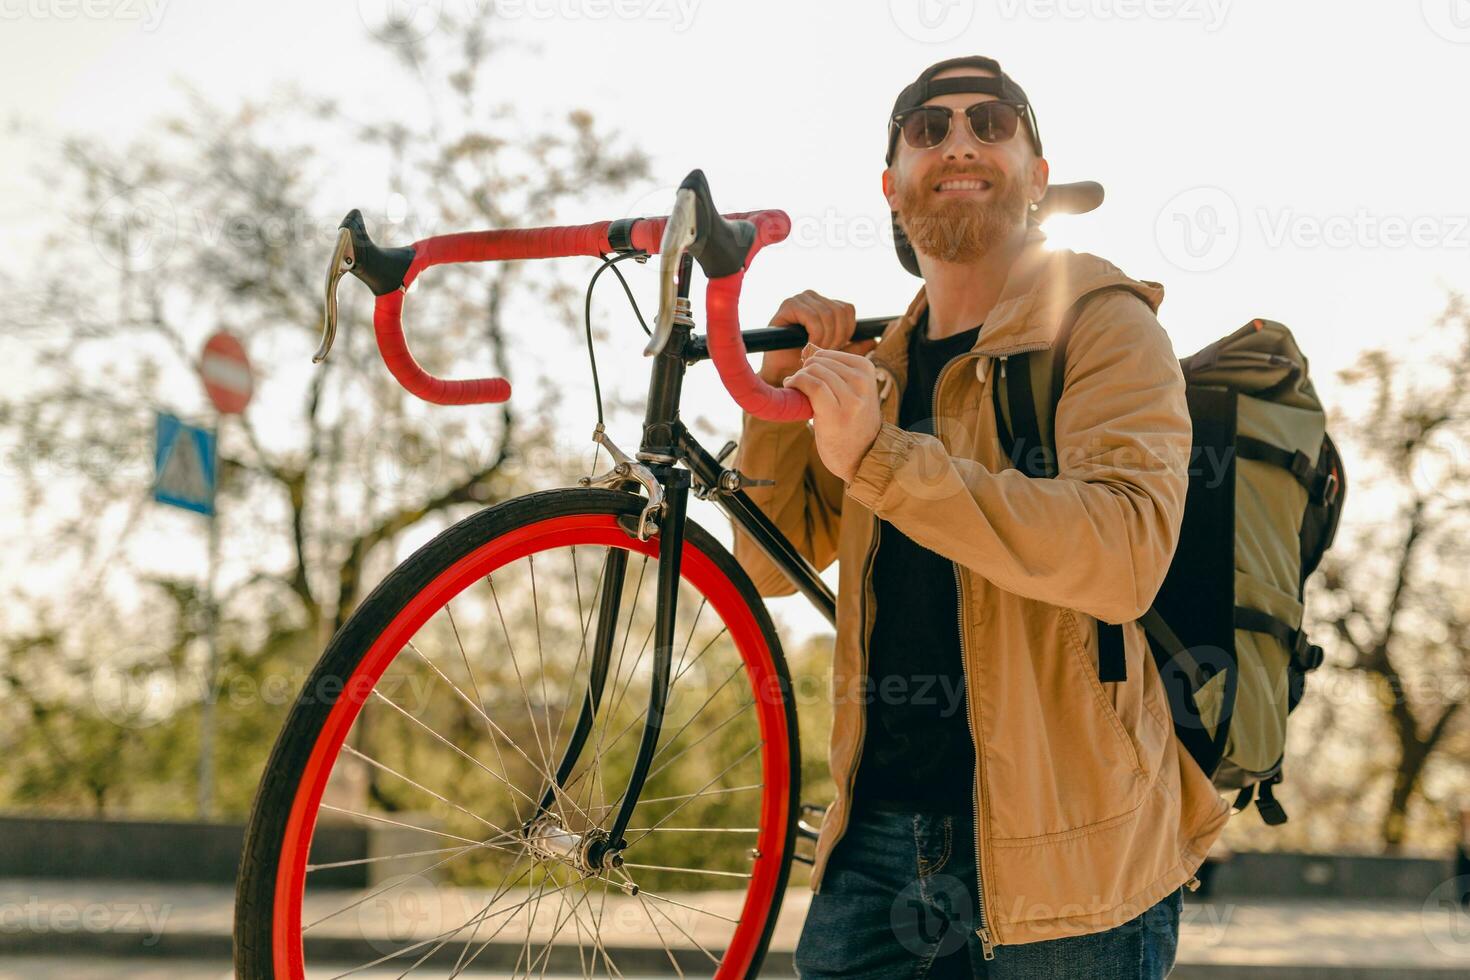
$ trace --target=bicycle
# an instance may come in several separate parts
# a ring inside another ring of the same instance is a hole
[[[307,952],[317,961],[364,960],[347,974],[371,968],[498,969],[525,976],[549,970],[617,976],[670,963],[677,975],[757,976],[774,927],[799,839],[816,840],[799,800],[800,757],[791,682],[779,639],[759,594],[727,549],[686,515],[688,494],[713,501],[832,623],[836,599],[812,566],[744,493],[750,479],[724,463],[736,444],[710,454],[678,419],[685,369],[709,359],[742,409],[770,418],[806,419],[811,408],[799,391],[770,388],[749,368],[746,353],[800,347],[807,336],[799,326],[740,330],[737,305],[743,273],[762,247],[785,239],[791,222],[780,210],[720,215],[698,169],[679,186],[670,215],[567,227],[452,234],[393,249],[374,245],[357,210],[343,220],[329,269],[320,362],[336,337],[338,282],[350,271],[375,293],[374,331],[387,367],[408,391],[434,404],[503,402],[511,393],[505,379],[444,380],[424,372],[406,346],[402,317],[405,293],[423,270],[444,263],[579,256],[602,257],[598,273],[625,259],[659,256],[659,311],[645,351],[652,363],[640,448],[631,458],[608,438],[600,417],[593,439],[613,457],[612,469],[569,486],[498,502],[448,528],[389,574],[332,639],[294,705],[270,755],[250,816],[236,898],[235,961],[238,976],[305,977]],[[416,860],[445,927],[403,937],[366,936],[360,918],[403,884],[393,879],[338,909],[330,885],[359,880],[370,865]],[[338,860],[312,845],[318,823],[332,820],[423,835],[422,849]],[[371,775],[372,813],[323,801],[334,771],[340,781]],[[707,277],[705,337],[695,335],[689,299],[694,261]],[[1067,202],[1097,186],[1072,185],[1048,200],[1053,210],[1091,209]],[[859,320],[855,339],[876,338],[893,317]],[[622,936],[615,955],[606,941],[608,898]],[[639,600],[651,580],[652,609]]]

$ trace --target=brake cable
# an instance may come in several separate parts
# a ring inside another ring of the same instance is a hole
[[[641,327],[646,335],[652,335],[627,282],[620,270],[616,269],[616,263],[629,259],[647,258],[647,254],[640,251],[632,251],[604,257],[603,262],[591,277],[586,291],[584,309],[584,326],[597,410],[597,420],[599,428],[603,426],[604,416],[591,323],[591,306],[593,290],[598,279],[605,270],[611,269],[621,284]]]

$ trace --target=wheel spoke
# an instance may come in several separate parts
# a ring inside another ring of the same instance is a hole
[[[761,744],[757,743],[750,748],[698,790],[687,799],[677,805],[663,817],[655,822],[651,830],[659,827],[682,809],[694,798],[702,794],[703,790],[712,785],[761,748]],[[629,848],[652,831],[645,831],[644,833],[632,839],[628,843]]]
[[[444,609],[457,645],[474,693],[476,704],[488,723],[488,714],[471,665],[452,613],[452,608],[447,600]],[[487,734],[499,760],[502,772],[509,775],[498,743],[487,725]],[[516,808],[517,824],[520,821],[518,804]]]
[[[534,761],[512,740],[501,729],[480,707],[473,702],[463,690],[439,670],[413,643],[409,642],[406,646],[451,686],[460,698],[464,700],[472,709],[477,710],[494,731],[502,737],[507,743],[512,748],[556,790],[558,801],[567,800],[576,806],[575,801],[570,801],[560,790],[553,775]],[[586,817],[585,810],[581,815]]]
[[[396,777],[450,807],[468,816],[501,834],[509,834],[506,830],[493,822],[449,800],[398,771],[350,746],[344,745],[343,750],[353,756],[380,770]]]
[[[492,574],[486,576],[485,581],[489,584],[496,612],[506,643],[508,652],[526,708],[528,718],[542,758],[541,770],[551,778],[549,772],[550,764],[547,754],[547,749],[541,744],[541,733],[531,709],[531,700],[528,693],[506,622]]]
[[[493,777],[528,801],[534,806],[538,805],[536,801],[512,783],[507,777],[492,771],[477,759],[465,752],[393,701],[375,689],[372,693],[382,701],[400,713],[440,742]]]
[[[746,879],[752,878],[752,874],[745,872],[737,872],[695,868],[642,864],[628,862],[622,865],[626,868],[635,868],[660,871],[698,874]]]

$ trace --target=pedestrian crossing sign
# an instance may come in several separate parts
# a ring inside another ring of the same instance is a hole
[[[207,515],[213,515],[216,480],[216,437],[213,431],[185,423],[174,415],[158,411],[156,418],[154,500]]]

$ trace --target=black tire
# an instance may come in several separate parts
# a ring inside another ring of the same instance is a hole
[[[250,813],[237,880],[234,934],[234,961],[237,977],[254,978],[274,977],[275,900],[282,842],[306,765],[340,694],[309,696],[310,692],[340,691],[376,639],[416,595],[445,570],[486,543],[517,528],[558,517],[584,515],[638,516],[646,502],[640,496],[608,490],[558,489],[531,494],[494,505],[449,527],[396,568],[372,591],[328,645],[293,706],[268,758]],[[780,706],[789,734],[789,801],[778,885],[754,961],[744,975],[756,977],[777,918],[793,855],[799,805],[800,756],[789,672],[771,619],[753,584],[726,548],[692,520],[685,527],[685,542],[709,558],[735,589],[759,628],[780,684]]]

